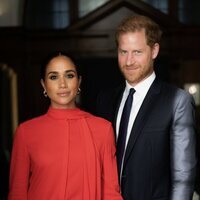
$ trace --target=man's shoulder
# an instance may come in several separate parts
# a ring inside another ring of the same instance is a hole
[[[190,97],[191,99],[192,95],[189,92],[185,90],[181,87],[175,84],[164,81],[157,79],[156,81],[161,85],[161,89],[163,92],[168,94],[172,96],[183,96],[188,98]]]

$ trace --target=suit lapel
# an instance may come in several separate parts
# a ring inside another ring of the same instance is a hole
[[[151,111],[156,103],[157,95],[159,95],[161,86],[159,81],[156,79],[153,83],[148,92],[142,104],[138,113],[131,131],[130,137],[127,146],[124,161],[124,167],[126,163],[134,146],[134,145],[140,134],[141,133],[147,119],[150,115]]]

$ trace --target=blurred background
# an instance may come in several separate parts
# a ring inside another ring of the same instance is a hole
[[[166,81],[174,84],[188,91],[194,96],[196,104],[198,132],[198,145],[199,143],[200,117],[200,6],[200,0],[194,0],[96,0],[0,0],[0,200],[7,200],[9,165],[13,135],[17,125],[23,121],[39,115],[45,113],[49,104],[43,96],[40,84],[40,67],[45,57],[55,51],[63,51],[73,56],[82,68],[83,79],[81,96],[80,101],[82,107],[87,111],[94,112],[96,96],[100,90],[108,87],[112,87],[120,83],[122,79],[117,63],[117,55],[114,37],[115,30],[120,21],[125,17],[137,14],[142,14],[148,16],[157,22],[161,27],[163,31],[163,37],[161,43],[161,50],[155,65],[156,74]],[[194,199],[199,200],[199,169],[198,171]]]

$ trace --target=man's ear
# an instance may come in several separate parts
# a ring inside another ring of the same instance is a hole
[[[159,52],[160,46],[158,43],[155,43],[152,48],[152,59],[155,59],[157,56]]]

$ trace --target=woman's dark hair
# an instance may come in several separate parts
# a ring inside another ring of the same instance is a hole
[[[54,52],[50,54],[46,57],[42,63],[40,73],[40,78],[44,80],[45,80],[45,77],[46,69],[49,63],[52,59],[57,57],[60,56],[64,56],[70,59],[74,65],[76,69],[78,76],[79,79],[81,75],[81,67],[77,65],[78,63],[73,56],[70,55],[66,53],[61,51],[56,51],[58,52]]]

